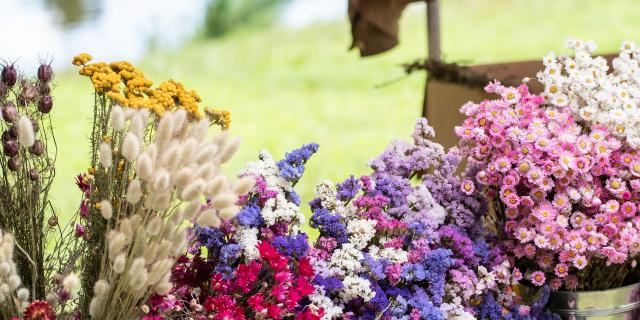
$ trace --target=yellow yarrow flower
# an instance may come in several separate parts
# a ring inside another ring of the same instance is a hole
[[[222,110],[219,110],[211,108],[206,108],[205,113],[211,122],[215,124],[220,125],[223,130],[225,130],[229,129],[231,122],[231,117],[230,112]]]
[[[90,55],[86,53],[82,53],[74,57],[72,63],[77,66],[84,65],[89,61],[93,59],[94,58]]]
[[[165,112],[181,108],[188,112],[190,119],[201,119],[203,115],[199,107],[201,98],[196,91],[186,89],[183,84],[172,79],[162,82],[154,89],[152,81],[145,77],[144,73],[129,62],[125,61],[120,61],[109,63],[100,62],[87,63],[93,59],[89,54],[83,53],[74,57],[73,64],[80,67],[79,74],[90,78],[96,92],[124,107],[139,109],[144,108],[154,112],[157,116],[162,116]],[[218,124],[225,129],[229,127],[230,121],[230,112],[210,109],[209,114],[210,121]]]

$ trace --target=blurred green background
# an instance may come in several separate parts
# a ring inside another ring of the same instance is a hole
[[[327,1],[327,5],[341,6],[332,17],[291,25],[283,22],[283,10],[292,5],[286,1],[275,1],[255,12],[237,7],[221,15],[219,4],[209,3],[200,4],[209,14],[201,15],[198,21],[182,21],[194,24],[195,31],[178,45],[166,47],[153,37],[139,40],[149,44],[140,54],[128,56],[127,46],[119,43],[118,36],[93,39],[85,43],[88,52],[93,47],[96,60],[131,59],[153,80],[173,78],[200,92],[205,105],[226,109],[232,112],[231,134],[243,137],[242,147],[226,170],[231,175],[247,162],[256,159],[260,149],[269,149],[276,158],[302,144],[314,141],[321,145],[319,152],[308,164],[307,172],[297,188],[305,203],[313,198],[314,185],[324,179],[339,181],[351,175],[367,173],[367,161],[378,154],[394,138],[408,138],[416,117],[420,116],[425,74],[420,72],[406,78],[398,65],[426,56],[425,4],[411,5],[401,20],[401,45],[388,53],[362,60],[355,51],[348,52],[350,29],[346,16],[346,1]],[[601,53],[616,51],[622,40],[640,40],[640,12],[637,1],[562,0],[511,1],[503,0],[442,0],[441,11],[443,57],[448,61],[469,64],[541,58],[549,50],[564,52],[564,42],[571,37],[596,40]],[[71,52],[53,60],[58,68],[53,116],[58,144],[57,178],[53,191],[54,204],[61,216],[68,216],[77,209],[79,194],[73,183],[74,176],[87,167],[87,135],[93,98],[90,82],[70,67]],[[166,24],[152,27],[156,35],[169,32],[173,25]],[[76,18],[90,21],[102,12],[89,4],[88,18]],[[50,4],[44,8],[64,17],[64,10]],[[321,0],[310,0],[295,5],[317,7]],[[100,54],[102,47],[110,48],[112,54]],[[180,6],[189,6],[191,1],[182,1]],[[8,53],[0,49],[0,57]],[[45,0],[54,3],[65,0]]]

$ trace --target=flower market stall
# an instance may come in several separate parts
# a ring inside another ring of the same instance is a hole
[[[284,320],[480,320],[640,319],[640,48],[625,40],[616,56],[596,56],[594,42],[573,39],[566,42],[571,55],[547,54],[540,62],[514,65],[533,77],[524,82],[490,66],[461,67],[434,59],[404,66],[408,72],[426,68],[434,77],[427,101],[442,101],[462,87],[446,87],[453,83],[485,88],[482,94],[468,87],[456,102],[461,115],[443,122],[432,112],[405,130],[411,138],[394,140],[365,165],[363,175],[347,175],[338,181],[315,181],[315,196],[305,199],[299,183],[323,148],[312,140],[282,155],[262,150],[239,171],[226,174],[223,168],[236,153],[241,139],[230,134],[231,112],[205,107],[199,94],[173,78],[155,84],[141,69],[126,61],[97,62],[87,53],[76,55],[72,62],[94,96],[86,137],[90,146],[83,171],[65,180],[75,185],[68,195],[77,199],[77,210],[68,220],[51,205],[50,192],[57,162],[55,81],[50,63],[42,63],[33,76],[19,71],[13,63],[2,63],[0,78],[0,128],[2,132],[0,224],[0,319],[21,320],[85,319]],[[359,16],[383,3],[352,1],[352,17],[361,36],[371,32],[377,20]],[[358,47],[373,54],[397,42],[392,24],[383,44]],[[446,130],[451,138],[436,140],[437,135]],[[398,1],[398,11],[411,1]],[[337,168],[340,163],[322,163]]]

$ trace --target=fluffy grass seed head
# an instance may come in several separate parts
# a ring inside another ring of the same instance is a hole
[[[35,142],[35,136],[32,121],[26,116],[24,115],[19,118],[18,124],[18,141],[22,146],[27,147],[31,147]]]

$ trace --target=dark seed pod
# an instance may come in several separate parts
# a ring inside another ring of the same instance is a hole
[[[2,70],[0,77],[2,82],[9,87],[12,87],[17,81],[17,72],[13,65],[5,65]]]
[[[8,162],[8,168],[12,171],[18,171],[21,165],[21,160],[19,156],[14,156],[10,158]]]
[[[54,227],[58,225],[58,218],[55,216],[51,216],[48,220],[48,224],[50,227]]]
[[[9,136],[11,139],[12,140],[17,140],[18,134],[16,126],[11,126],[7,131]]]
[[[36,86],[32,84],[27,82],[23,82],[23,84],[22,89],[20,94],[20,98],[26,102],[25,104],[29,102],[35,101],[36,98],[38,93]]]
[[[19,146],[16,140],[10,140],[9,141],[3,142],[3,150],[6,156],[11,157],[13,157],[17,155],[19,151]]]
[[[29,148],[29,152],[34,155],[37,156],[39,156],[43,154],[45,149],[43,142],[40,140],[36,140],[32,146],[30,147]]]
[[[39,178],[39,174],[37,170],[38,169],[32,168],[29,172],[28,176],[31,181],[37,181]]]
[[[41,64],[38,69],[38,79],[42,82],[47,82],[51,80],[53,76],[53,71],[50,65],[48,64]]]
[[[10,136],[9,131],[4,131],[1,136],[1,140],[3,143],[10,140],[12,140],[14,139]]]
[[[53,100],[51,96],[50,95],[46,95],[42,97],[38,104],[38,110],[43,113],[48,113],[51,111],[53,104]]]
[[[2,116],[5,121],[9,123],[12,123],[18,120],[19,116],[19,115],[14,103],[8,100],[2,108]]]

